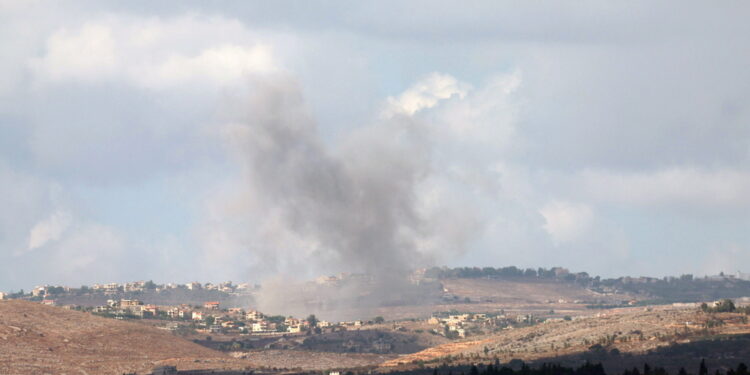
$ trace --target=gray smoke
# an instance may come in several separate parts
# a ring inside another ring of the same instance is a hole
[[[413,268],[430,263],[429,252],[422,244],[435,241],[440,235],[433,226],[434,219],[420,211],[419,187],[430,174],[430,148],[429,135],[423,125],[409,117],[390,116],[371,126],[358,127],[346,138],[330,147],[324,143],[296,85],[286,79],[255,85],[249,97],[235,102],[229,112],[234,114],[230,137],[244,165],[253,198],[264,208],[259,214],[275,212],[284,229],[314,245],[316,257],[310,260],[312,268],[333,263],[342,271],[367,273],[373,277],[368,301],[375,303],[399,298],[398,293],[408,293],[407,277]],[[279,292],[279,282],[265,285],[268,296],[259,296],[259,302],[269,304],[267,308],[278,309],[280,305],[289,304],[281,295],[294,299],[297,293]],[[338,292],[338,297],[357,300],[355,291]],[[325,294],[320,289],[310,293]]]

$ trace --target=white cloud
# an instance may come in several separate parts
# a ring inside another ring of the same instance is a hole
[[[55,212],[47,218],[34,225],[29,234],[28,246],[28,250],[33,250],[43,246],[53,241],[58,240],[63,233],[70,225],[72,221],[72,217],[69,213],[61,211]]]
[[[108,17],[101,21],[89,22],[75,28],[63,28],[53,33],[47,40],[43,56],[30,60],[30,67],[37,85],[70,82],[122,82],[147,89],[162,89],[189,84],[204,84],[218,86],[241,82],[242,78],[250,74],[264,74],[278,70],[270,46],[262,42],[234,20],[222,18],[201,18],[185,16],[166,20],[135,18]]]
[[[103,77],[114,78],[118,72],[118,64],[122,63],[119,57],[112,29],[106,25],[100,24],[87,24],[74,31],[63,29],[53,34],[47,41],[46,49],[44,57],[33,64],[36,73],[51,81],[74,81],[81,80],[86,81],[99,79]]]
[[[153,88],[169,87],[198,80],[206,80],[219,85],[225,85],[235,83],[250,74],[268,73],[274,71],[275,67],[270,48],[265,45],[257,45],[250,47],[229,44],[205,49],[195,56],[184,56],[180,55],[172,56],[154,67],[145,69],[141,72],[134,72],[133,77],[143,86]]]
[[[579,239],[588,232],[592,225],[594,218],[594,214],[592,208],[584,204],[560,201],[553,201],[543,207],[539,211],[546,221],[543,227],[556,243],[562,243],[574,241]]]
[[[677,167],[649,172],[623,172],[595,170],[588,170],[581,174],[582,187],[592,197],[599,200],[624,205],[633,205],[651,207],[666,207],[696,209],[746,209],[750,204],[750,173],[738,170],[726,169],[714,170],[689,167]]]
[[[449,75],[437,73],[433,73],[416,83],[397,97],[389,97],[387,100],[389,107],[386,113],[403,113],[408,115],[412,115],[421,110],[434,107],[439,101],[450,98],[455,95],[461,98],[465,96],[470,89],[469,85],[459,81],[455,78]]]
[[[471,147],[465,148],[462,153],[477,153],[477,146],[482,145],[485,152],[493,158],[492,162],[498,159],[512,142],[515,134],[516,127],[523,104],[517,93],[522,84],[522,74],[518,70],[511,73],[493,76],[476,89],[464,91],[462,95],[455,95],[435,105],[427,119],[442,133],[444,140],[450,144],[466,145],[471,142]]]

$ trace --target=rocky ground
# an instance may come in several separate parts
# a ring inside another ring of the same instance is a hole
[[[168,332],[138,324],[93,316],[85,313],[23,301],[0,301],[0,374],[121,374],[131,372],[148,372],[161,360],[172,358],[228,358],[227,355],[178,338]]]
[[[611,351],[615,349],[620,353],[643,354],[658,348],[719,335],[738,335],[750,333],[750,326],[747,322],[747,316],[738,314],[705,314],[694,308],[685,309],[669,307],[639,308],[604,310],[594,315],[516,329],[508,329],[498,333],[437,346],[387,362],[383,367],[390,367],[425,362],[469,362],[481,359],[487,361],[497,358],[504,362],[513,359],[531,360],[565,356],[596,350]]]

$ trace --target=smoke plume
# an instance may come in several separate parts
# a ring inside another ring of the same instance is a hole
[[[425,126],[410,116],[395,114],[385,115],[373,125],[358,127],[341,140],[329,145],[323,140],[297,86],[288,80],[259,83],[248,96],[236,100],[228,112],[232,114],[227,134],[243,166],[248,183],[248,193],[260,215],[274,217],[281,230],[291,233],[313,248],[309,266],[329,270],[332,263],[341,271],[366,274],[371,277],[369,294],[366,299],[371,304],[397,300],[410,291],[407,277],[414,268],[429,263],[431,251],[426,244],[439,243],[441,234],[433,226],[435,210],[423,210],[424,202],[420,198],[420,187],[431,173],[429,134]],[[283,299],[303,298],[287,290],[282,293],[278,289],[283,282],[266,283],[258,302],[273,310],[291,302]],[[337,298],[363,302],[355,290],[339,291]],[[329,310],[341,307],[327,304]],[[308,293],[323,294],[320,289]],[[264,245],[273,250],[273,243]]]

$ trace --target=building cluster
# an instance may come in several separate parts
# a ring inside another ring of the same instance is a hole
[[[259,287],[256,285],[251,285],[247,283],[234,284],[230,281],[215,284],[209,283],[202,284],[197,282],[192,282],[184,284],[166,283],[168,284],[156,284],[151,281],[135,281],[124,283],[115,283],[95,284],[91,287],[85,286],[78,288],[46,285],[34,287],[29,294],[31,298],[39,298],[47,300],[51,300],[69,294],[99,293],[110,296],[115,296],[122,293],[136,293],[150,291],[159,292],[169,290],[181,290],[179,289],[194,291],[202,290],[211,291],[218,291],[230,294],[248,294]],[[7,299],[7,294],[3,294]]]
[[[489,321],[486,314],[450,314],[446,316],[433,316],[428,319],[428,323],[434,325],[439,325],[443,329],[433,330],[437,333],[448,336],[452,334],[461,338],[466,337],[467,329],[471,326],[481,324],[487,324]]]
[[[134,316],[144,318],[154,317],[158,316],[160,310],[157,306],[149,304],[145,304],[139,300],[135,299],[127,299],[113,300],[111,299],[107,301],[107,305],[102,306],[98,306],[93,309],[93,312],[103,314],[108,314],[121,317],[128,316]]]
[[[541,320],[530,314],[520,314],[512,316],[507,316],[504,314],[492,314],[476,313],[472,314],[468,313],[455,313],[457,314],[438,315],[434,315],[427,320],[427,323],[431,325],[438,325],[440,328],[433,329],[433,333],[460,338],[466,337],[472,332],[479,332],[483,328],[502,328],[511,329],[514,327],[539,323]]]
[[[169,321],[168,328],[174,330],[178,329],[182,326],[188,326],[202,332],[211,333],[273,335],[305,332],[313,328],[346,330],[348,326],[358,327],[364,324],[360,321],[333,323],[322,320],[313,321],[314,328],[307,319],[299,319],[294,317],[268,316],[257,310],[237,308],[222,309],[219,302],[210,301],[198,306],[183,304],[176,306],[158,306],[146,304],[136,299],[121,299],[119,300],[108,300],[107,305],[94,307],[91,312],[119,319],[131,318],[160,319]]]

